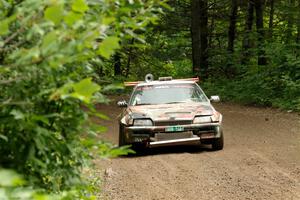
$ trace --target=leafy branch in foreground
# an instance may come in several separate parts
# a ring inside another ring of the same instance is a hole
[[[113,149],[108,145],[98,141],[97,134],[105,129],[101,127],[90,126],[89,116],[90,112],[107,120],[104,114],[98,113],[93,107],[98,97],[103,100],[100,86],[94,83],[91,77],[96,77],[92,63],[96,59],[104,61],[112,55],[120,46],[119,41],[129,33],[145,30],[147,24],[155,19],[154,13],[159,12],[160,1],[143,2],[119,1],[119,5],[115,1],[73,0],[69,1],[59,0],[25,0],[23,1],[0,1],[0,158],[0,167],[14,169],[27,180],[27,185],[54,191],[68,190],[81,183],[80,170],[92,157],[89,149],[97,147],[100,154],[114,156],[126,153],[126,149]],[[137,14],[144,13],[143,17]]]

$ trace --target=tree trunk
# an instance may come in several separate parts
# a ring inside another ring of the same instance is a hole
[[[274,19],[274,0],[270,0],[270,6],[269,21],[269,38],[272,39],[273,35],[273,29],[274,21],[273,23]]]
[[[300,54],[300,0],[298,0],[297,10],[298,10],[297,14],[296,18],[297,16],[297,29],[296,42],[297,46],[296,44],[296,54],[299,58]]]
[[[213,42],[214,36],[213,37],[215,26],[215,18],[213,17],[211,19],[209,30],[208,39],[208,48],[211,48],[213,46]],[[213,13],[213,10],[211,14],[213,16],[215,15],[215,13]],[[215,3],[215,0],[212,2]]]
[[[207,61],[208,57],[207,51],[208,47],[208,5],[207,0],[192,0],[191,5],[192,15],[191,26],[192,46],[193,68],[193,73],[204,78],[207,77],[208,63]]]
[[[118,53],[115,53],[114,58],[114,75],[121,75],[121,57],[120,53],[116,52]]]
[[[192,0],[191,5],[191,30],[192,48],[192,52],[193,70],[193,74],[198,75],[199,75],[201,63],[200,58],[201,47],[200,36],[200,27],[199,23],[200,19],[200,0]]]
[[[265,37],[264,34],[263,17],[263,0],[256,0],[253,2],[255,2],[256,20],[256,26],[258,37],[257,39],[258,43],[258,65],[266,65],[267,63],[267,62],[264,49],[264,41]]]
[[[298,4],[297,11],[298,9],[297,22],[297,31],[296,42],[299,46],[300,42],[300,0],[298,0]]]
[[[254,4],[253,0],[249,0],[248,2],[247,11],[246,20],[245,29],[245,33],[243,41],[243,51],[242,55],[241,64],[247,64],[249,61],[250,57],[250,53],[249,51],[252,45],[251,44],[250,38],[250,34],[252,31],[253,22],[254,16]]]
[[[200,0],[200,43],[201,43],[200,48],[200,63],[201,69],[200,67],[201,76],[203,79],[207,78],[208,74],[208,31],[208,0]]]
[[[131,60],[131,55],[132,57],[131,53],[132,51],[130,48],[130,51],[128,55],[127,54],[128,58],[127,56],[127,62],[125,70],[125,77],[127,78],[129,74],[130,70]]]
[[[132,53],[134,41],[134,39],[133,37],[129,43],[130,46],[128,51],[127,58],[127,62],[125,70],[125,77],[128,77],[130,70],[131,60],[133,55]]]
[[[291,43],[292,39],[292,34],[294,22],[294,13],[292,12],[288,12],[287,15],[287,24],[286,39],[286,43],[289,44]],[[293,10],[293,9],[295,5],[295,0],[289,0],[288,2],[288,6],[289,10]]]
[[[237,0],[232,0],[232,4],[230,16],[230,23],[228,31],[228,46],[227,50],[231,53],[235,52],[234,51],[234,43],[236,31],[236,23],[238,7]]]

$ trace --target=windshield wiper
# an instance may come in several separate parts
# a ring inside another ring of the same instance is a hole
[[[170,102],[164,104],[174,104],[183,103],[187,103],[184,101],[173,101],[175,102]]]

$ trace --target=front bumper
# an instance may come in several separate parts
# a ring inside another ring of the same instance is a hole
[[[221,137],[221,123],[218,122],[214,123],[193,124],[185,125],[178,125],[184,129],[179,132],[166,132],[166,128],[173,126],[130,126],[124,127],[124,131],[126,143],[144,143],[145,145],[150,147],[155,146],[164,146],[178,144],[197,142],[206,143],[213,139]],[[156,134],[162,134],[167,137],[163,139],[157,139]],[[191,133],[185,135],[181,138],[175,137],[182,133]],[[168,139],[168,134],[170,136]]]

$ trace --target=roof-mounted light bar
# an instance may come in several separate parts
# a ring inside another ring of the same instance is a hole
[[[135,86],[139,84],[139,83],[143,83],[141,81],[137,81],[135,82],[124,82],[124,85],[127,86]]]
[[[159,80],[157,81],[172,81],[170,80],[177,81],[188,81],[199,82],[199,77],[194,78],[178,79],[172,79],[172,77],[159,77]],[[146,83],[142,81],[135,81],[133,82],[124,82],[124,85],[127,86],[135,86],[139,84],[140,83]]]
[[[200,81],[199,77],[195,77],[197,78],[192,78],[180,79],[176,79],[174,80],[186,81],[190,81],[199,82]]]
[[[157,80],[162,81],[168,81],[172,80],[172,77],[170,76],[168,77],[159,77],[159,79]]]
[[[172,81],[170,80],[179,81],[190,81],[199,82],[199,77],[193,78],[179,79],[172,79],[171,75],[170,77],[159,77],[159,81]]]

